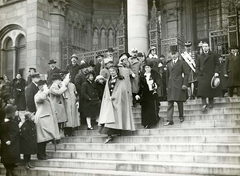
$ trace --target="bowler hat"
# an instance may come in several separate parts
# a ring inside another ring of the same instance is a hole
[[[40,74],[36,72],[37,73],[33,73],[31,76],[31,78],[40,78]]]
[[[73,54],[70,58],[70,59],[75,58],[78,60],[78,58],[76,54]]]
[[[109,47],[107,51],[110,52],[114,52],[114,50],[111,46],[110,49]]]
[[[12,98],[11,94],[9,93],[5,93],[2,95],[2,99],[5,101],[6,101]]]
[[[132,56],[130,54],[126,52],[127,53],[121,53],[119,57],[120,58],[124,55],[126,55],[128,59],[130,57]]]
[[[34,70],[36,73],[36,68],[32,67],[31,68],[30,66],[29,71],[32,70]]]
[[[170,52],[173,53],[177,53],[178,51],[177,49],[177,45],[174,45],[170,46]]]
[[[39,81],[38,81],[37,85],[40,86],[45,85],[43,84],[47,84],[47,81],[45,80],[41,80]]]
[[[189,41],[187,41],[187,43],[186,41],[184,45],[187,47],[189,47],[193,44]]]
[[[60,73],[53,73],[51,76],[51,80],[61,80],[61,78]]]
[[[214,89],[218,87],[220,83],[220,78],[215,76],[213,76],[211,80],[211,87]]]
[[[5,117],[8,118],[13,116],[13,114],[14,116],[17,109],[17,107],[12,105],[7,105],[5,108],[5,113],[6,113]]]
[[[98,54],[95,58],[101,57],[105,57],[101,54]]]
[[[51,60],[47,63],[49,64],[53,64],[58,63],[54,60]]]
[[[84,62],[84,64],[83,62],[80,66],[80,69],[86,68],[90,66],[88,64]]]

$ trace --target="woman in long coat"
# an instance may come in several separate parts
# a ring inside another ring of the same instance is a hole
[[[83,98],[84,104],[84,114],[85,114],[88,127],[88,130],[92,130],[93,128],[91,124],[91,120],[94,119],[96,119],[97,116],[99,116],[101,103],[100,97],[100,93],[96,86],[96,84],[94,81],[94,74],[91,72],[89,72],[86,76],[87,80],[82,86],[81,94]]]
[[[37,155],[38,159],[45,160],[47,159],[46,150],[46,144],[50,141],[56,139],[54,140],[59,140],[60,138],[58,123],[56,115],[53,110],[52,104],[50,102],[49,93],[49,89],[47,88],[46,81],[41,80],[38,83],[39,92],[34,96],[34,100],[36,105],[37,110],[35,115],[34,117],[34,121],[36,125],[37,137],[37,143],[38,151]]]
[[[7,105],[4,110],[5,110],[6,115],[5,116],[4,122],[1,123],[0,128],[1,148],[1,161],[6,169],[7,172],[6,175],[15,175],[14,171],[15,163],[19,163],[20,161],[20,152],[19,135],[20,131],[18,125],[18,124],[15,120],[15,114],[17,107],[12,105]]]
[[[141,96],[136,99],[142,99],[140,100],[141,108],[142,124],[144,128],[149,128],[153,125],[155,125],[159,122],[160,118],[158,114],[159,112],[159,101],[157,92],[157,88],[162,85],[161,84],[161,79],[160,75],[156,71],[152,69],[152,62],[148,61],[144,67],[145,71],[140,77],[140,89],[138,95],[140,95]]]
[[[113,66],[109,68],[110,75],[111,75],[109,79],[106,84],[102,101],[100,113],[99,118],[99,125],[104,125],[104,127],[102,131],[103,133],[108,134],[108,138],[106,139],[105,143],[107,143],[113,140],[112,134],[119,134],[119,130],[127,130],[134,131],[135,127],[132,110],[131,103],[129,100],[129,92],[124,81],[124,77],[120,75],[117,67]]]
[[[25,94],[26,80],[22,78],[21,74],[17,74],[15,79],[13,79],[12,83],[13,95],[15,99],[15,103],[17,107],[17,110],[26,110],[26,105]]]
[[[68,85],[67,90],[64,92],[64,96],[66,111],[68,119],[68,120],[65,125],[64,130],[64,135],[67,136],[73,136],[74,134],[74,128],[80,126],[80,115],[78,111],[79,102],[78,100],[77,93],[75,85],[71,82],[69,82]],[[70,73],[64,72],[62,72],[63,76],[63,78]]]
[[[33,114],[32,114],[29,112],[25,112],[25,120],[23,124],[21,125],[20,130],[20,153],[23,154],[24,154],[25,167],[28,171],[29,168],[34,168],[34,166],[32,166],[30,162],[31,156],[32,154],[36,154],[37,152],[37,141],[36,126],[34,122],[32,120]]]
[[[50,98],[53,108],[53,109],[56,114],[58,121],[59,129],[63,129],[64,125],[65,125],[64,123],[68,121],[67,115],[66,112],[66,108],[64,100],[64,92],[66,92],[67,88],[67,84],[70,82],[68,81],[66,85],[61,79],[60,73],[53,73],[51,76],[51,80],[53,81],[52,85],[50,87]],[[69,80],[69,75],[68,78]]]

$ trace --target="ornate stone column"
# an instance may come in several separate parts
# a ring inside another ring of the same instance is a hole
[[[130,52],[133,47],[134,49],[134,47],[138,49],[138,51],[146,53],[149,47],[148,44],[148,1],[146,0],[128,0],[127,3],[128,26],[128,51]]]
[[[164,37],[161,42],[162,48],[161,47],[163,54],[167,54],[169,51],[171,45],[177,45],[179,46],[178,49],[182,47],[183,47],[184,40],[182,32],[182,0],[164,0],[162,1],[163,9],[163,18],[165,18],[166,23],[164,28],[161,30],[164,30]]]
[[[67,8],[68,4],[66,0],[48,0],[51,6],[50,16],[51,28],[51,42],[50,59],[53,59],[57,61],[57,65],[60,67],[62,67],[62,52],[61,54],[62,48],[61,44],[63,41],[64,32],[65,22],[65,15]]]

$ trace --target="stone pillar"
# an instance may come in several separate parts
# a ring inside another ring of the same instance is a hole
[[[182,47],[184,42],[182,31],[182,0],[164,0],[162,1],[163,11],[163,15],[165,19],[165,27],[161,29],[164,30],[164,39],[162,39],[162,44],[161,42],[163,54],[168,54],[169,50],[171,45],[177,45],[179,46],[178,49]]]
[[[92,24],[92,20],[91,18],[87,18],[86,21],[86,25],[87,25],[86,29],[85,33],[86,31],[86,40],[85,38],[86,44],[86,48],[90,51],[91,51],[93,47],[92,43],[93,43],[92,35],[93,36]],[[99,39],[98,42],[98,46],[97,50],[99,47],[100,39],[99,35],[100,37],[100,31],[98,31],[98,35]]]
[[[51,42],[50,59],[53,59],[57,61],[57,66],[60,67],[66,67],[62,65],[62,47],[61,43],[63,42],[64,31],[65,21],[65,13],[67,8],[68,2],[67,4],[66,0],[49,0],[51,7],[50,15],[51,29]]]
[[[148,44],[149,43],[148,38],[148,1],[146,0],[128,0],[127,2],[127,6],[128,26],[128,52],[131,52],[131,49],[135,47],[136,49],[137,47],[138,51],[147,53],[149,47]]]

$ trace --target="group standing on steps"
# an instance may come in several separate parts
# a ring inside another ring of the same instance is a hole
[[[222,97],[228,90],[228,95],[232,97],[236,88],[237,96],[240,96],[240,57],[237,46],[232,46],[229,55],[224,59],[211,51],[208,42],[202,42],[202,53],[194,54],[191,50],[192,42],[185,42],[185,50],[180,54],[178,46],[171,46],[167,58],[163,55],[158,56],[157,49],[155,46],[151,46],[148,53],[139,52],[137,48],[133,48],[130,53],[121,53],[120,58],[116,57],[116,52],[111,48],[108,49],[104,57],[104,53],[99,53],[96,57],[96,66],[92,60],[88,61],[81,58],[81,62],[75,53],[70,58],[70,63],[63,70],[56,66],[57,62],[51,59],[48,64],[50,68],[47,74],[47,80],[41,79],[41,76],[33,66],[29,68],[29,75],[27,81],[22,78],[21,73],[17,74],[15,79],[11,82],[6,75],[0,78],[0,114],[1,161],[4,165],[7,171],[7,175],[15,175],[14,170],[15,164],[20,162],[20,153],[24,155],[25,169],[31,169],[35,167],[30,163],[31,155],[36,154],[39,160],[46,160],[52,158],[46,154],[46,147],[47,143],[51,142],[56,145],[61,142],[60,134],[62,129],[65,136],[74,136],[74,130],[78,128],[82,125],[87,125],[86,130],[94,130],[94,124],[98,124],[99,133],[108,135],[104,143],[108,143],[115,140],[116,136],[122,135],[122,131],[136,131],[132,108],[141,105],[141,124],[145,129],[154,128],[160,120],[159,112],[161,101],[167,101],[168,105],[165,126],[174,125],[173,117],[174,107],[174,102],[178,104],[179,119],[182,124],[184,121],[184,102],[191,99],[202,98],[202,113],[214,107],[214,97]],[[18,118],[18,111],[26,111],[23,119]]]

